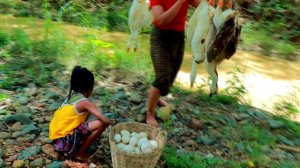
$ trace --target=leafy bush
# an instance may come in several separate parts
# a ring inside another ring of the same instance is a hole
[[[8,44],[8,43],[10,40],[9,34],[0,29],[0,47],[4,46],[4,45]]]
[[[108,24],[107,27],[109,31],[117,31],[128,32],[128,13],[125,13],[127,12],[115,6],[111,6],[108,10],[108,15],[107,13],[106,19]]]
[[[8,13],[13,9],[14,7],[15,9],[16,1],[14,0],[8,0],[10,1],[6,0],[0,0],[0,13],[5,13],[3,14]]]
[[[278,39],[287,40],[287,39],[291,39],[293,37],[299,37],[300,35],[300,26],[298,20],[300,16],[300,12],[297,5],[294,0],[290,0],[286,1],[279,0],[269,1],[264,0],[260,2],[253,5],[250,10],[255,14],[254,17],[260,22],[260,26],[270,34],[268,35],[272,35],[276,34]],[[297,30],[295,31],[291,31],[289,30]]]
[[[20,56],[24,54],[27,55],[31,52],[32,48],[32,42],[28,35],[22,30],[20,29],[16,29],[12,34],[11,38],[13,42],[13,46],[11,47],[10,52],[17,56]]]

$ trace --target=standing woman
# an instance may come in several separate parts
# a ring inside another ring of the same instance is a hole
[[[151,125],[157,127],[159,126],[154,116],[154,111],[157,104],[161,106],[165,106],[168,104],[166,102],[160,99],[160,96],[166,96],[168,93],[180,68],[182,62],[184,51],[184,31],[187,13],[189,5],[196,7],[200,4],[200,0],[150,0],[150,5],[154,19],[153,23],[154,27],[151,33],[151,56],[155,72],[155,80],[152,85],[148,91],[147,110],[147,117],[146,122]]]

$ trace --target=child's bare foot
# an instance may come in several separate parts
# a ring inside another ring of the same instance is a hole
[[[76,154],[74,158],[75,158],[75,160],[83,162],[88,162],[89,156],[86,154],[78,154],[80,153]]]
[[[159,126],[159,125],[154,116],[152,115],[147,115],[146,123],[153,126],[158,128]]]
[[[167,102],[162,99],[159,99],[157,103],[158,106],[163,107],[169,105]]]

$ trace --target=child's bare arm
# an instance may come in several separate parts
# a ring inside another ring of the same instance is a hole
[[[88,112],[94,115],[95,116],[106,125],[110,125],[112,124],[110,120],[99,111],[96,106],[92,102],[88,101],[82,101],[77,104],[77,107],[78,111],[83,112]]]

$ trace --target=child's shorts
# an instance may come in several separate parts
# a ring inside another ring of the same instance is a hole
[[[62,154],[68,157],[69,157],[69,159],[73,158],[76,153],[84,141],[91,135],[91,131],[88,128],[88,123],[86,122],[81,124],[76,128],[75,128],[72,135],[68,134],[67,136],[54,140],[53,143],[54,149],[60,154]]]

